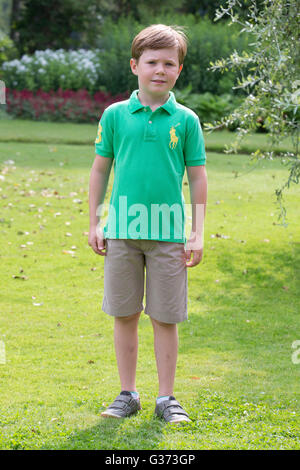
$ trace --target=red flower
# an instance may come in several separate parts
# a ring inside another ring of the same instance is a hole
[[[41,90],[34,92],[27,90],[19,90],[7,89],[7,112],[15,116],[32,119],[39,120],[65,121],[66,119],[75,122],[94,122],[99,120],[105,108],[115,102],[127,99],[130,93],[123,93],[116,96],[100,91],[92,95],[86,89],[81,89],[77,91],[60,89],[56,91],[51,90],[48,92]]]

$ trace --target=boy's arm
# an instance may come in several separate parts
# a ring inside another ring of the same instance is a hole
[[[91,171],[89,187],[89,203],[90,223],[88,243],[97,254],[101,255],[105,255],[104,248],[105,250],[105,241],[102,236],[102,234],[97,233],[97,227],[99,220],[99,215],[97,215],[97,211],[99,204],[102,204],[104,200],[108,182],[113,159],[96,155]]]
[[[186,253],[187,267],[195,266],[201,262],[203,254],[204,220],[206,212],[207,192],[207,174],[205,165],[198,166],[186,166],[190,192],[190,196],[192,207],[192,229],[190,237],[187,242]],[[193,252],[193,260],[190,259]]]

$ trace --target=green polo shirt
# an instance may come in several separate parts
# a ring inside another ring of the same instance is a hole
[[[149,106],[143,106],[137,96],[138,90],[135,90],[128,100],[115,103],[106,108],[100,119],[95,145],[95,153],[101,156],[114,159],[114,182],[109,207],[103,206],[103,216],[108,208],[108,218],[103,229],[105,238],[146,239],[185,243],[184,223],[185,219],[184,202],[182,190],[182,181],[186,166],[205,165],[206,159],[203,136],[198,116],[190,109],[176,102],[174,93],[170,92],[169,100],[153,112]]]

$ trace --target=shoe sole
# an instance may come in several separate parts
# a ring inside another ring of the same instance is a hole
[[[105,411],[101,413],[101,416],[105,418],[112,418],[121,419],[124,417],[111,413],[113,412],[107,412]]]
[[[184,418],[182,419],[178,418],[180,419],[176,419],[166,422],[172,424],[176,424],[186,422],[191,422],[191,420],[189,419]]]
[[[141,408],[135,412],[130,414],[131,415],[125,416],[121,416],[117,414],[113,414],[115,413],[113,411],[109,411],[107,410],[101,413],[101,416],[105,418],[114,418],[121,419],[132,416],[138,412]]]
[[[156,414],[156,415],[159,419],[163,421],[167,424],[176,424],[184,422],[192,422],[190,421],[192,420],[187,417],[181,417],[175,418],[172,420],[168,421],[164,420],[164,418],[163,417]]]

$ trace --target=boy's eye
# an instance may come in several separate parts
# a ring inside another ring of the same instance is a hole
[[[149,64],[154,64],[157,62],[153,61],[148,61]],[[171,63],[166,63],[167,66],[172,66],[175,64]]]

